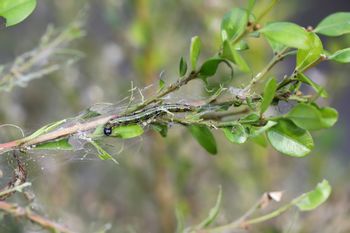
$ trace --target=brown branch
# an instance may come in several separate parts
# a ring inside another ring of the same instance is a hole
[[[34,213],[28,209],[26,208],[20,207],[15,204],[8,203],[3,201],[0,201],[0,211],[13,216],[13,217],[17,217],[21,218],[26,219],[36,224],[41,226],[42,228],[56,232],[67,233],[73,233],[73,231],[63,226],[44,217]]]

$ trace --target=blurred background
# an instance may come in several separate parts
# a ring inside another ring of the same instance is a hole
[[[220,184],[223,189],[222,207],[216,223],[225,224],[239,217],[254,204],[265,191],[285,190],[285,201],[313,188],[323,178],[328,179],[333,188],[331,199],[313,212],[300,214],[297,210],[292,210],[274,220],[250,227],[247,232],[350,232],[350,207],[349,161],[350,113],[348,100],[350,96],[349,64],[326,63],[309,71],[309,76],[325,86],[331,97],[324,102],[338,109],[340,118],[335,127],[314,133],[315,149],[307,158],[299,159],[281,155],[271,148],[263,148],[249,142],[243,145],[231,145],[220,132],[215,133],[219,151],[218,156],[211,156],[202,149],[185,129],[179,126],[172,127],[166,139],[150,131],[139,138],[122,142],[117,140],[112,145],[113,153],[121,165],[99,160],[92,151],[33,153],[26,158],[29,176],[35,198],[32,204],[39,213],[66,225],[78,232],[94,232],[111,226],[110,232],[174,232],[177,224],[175,213],[183,219],[186,226],[194,225],[204,219],[215,202]],[[167,84],[177,79],[178,62],[182,55],[187,59],[191,36],[200,35],[203,44],[202,59],[211,56],[219,47],[220,21],[224,14],[234,7],[245,6],[246,1],[206,0],[185,1],[155,0],[88,0],[55,0],[49,1],[39,0],[33,15],[20,24],[0,32],[0,64],[12,63],[16,57],[36,47],[49,24],[59,28],[66,28],[87,5],[85,26],[86,36],[72,41],[70,48],[81,52],[85,55],[76,62],[42,78],[31,81],[25,88],[16,87],[10,92],[0,92],[0,124],[15,124],[23,128],[26,134],[50,122],[73,116],[96,103],[112,102],[116,103],[129,96],[131,85],[141,88],[146,96],[152,94],[157,87],[160,76]],[[350,11],[350,2],[343,0],[321,0],[299,1],[281,1],[263,21],[291,21],[304,26],[315,25],[328,15],[338,11]],[[255,74],[269,61],[272,54],[265,40],[249,39],[250,50],[243,54]],[[40,227],[6,216],[0,222],[0,233],[42,232]],[[206,95],[203,83],[194,81],[180,91],[171,95],[170,101],[203,99]],[[332,39],[322,38],[328,51],[349,47],[350,35]],[[0,168],[3,174],[0,183],[4,184],[10,179],[13,166],[10,155],[0,156]],[[0,141],[4,142],[20,137],[20,133],[8,133],[9,128],[1,127],[0,132]],[[287,59],[274,72],[278,74],[291,72],[295,61]],[[234,82],[247,81],[250,75],[237,73]],[[256,11],[269,2],[262,0],[257,2]],[[28,204],[15,195],[9,201]],[[217,77],[218,82],[228,75],[224,70]],[[128,104],[125,100],[120,105]]]

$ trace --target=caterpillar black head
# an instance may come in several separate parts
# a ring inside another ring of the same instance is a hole
[[[111,125],[107,123],[104,127],[103,131],[106,136],[110,136],[112,133],[112,129]]]

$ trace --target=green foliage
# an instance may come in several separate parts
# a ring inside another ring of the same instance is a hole
[[[201,42],[199,37],[197,36],[196,36],[191,39],[190,53],[190,57],[191,67],[194,72],[196,69],[197,63],[201,48]]]
[[[330,195],[332,190],[327,180],[323,180],[323,181],[319,183],[315,189],[307,193],[306,193],[295,199],[294,204],[302,211],[308,211],[312,210],[316,208],[326,201]]]
[[[226,14],[225,15],[221,23],[221,35],[222,41],[228,40],[228,41],[232,40],[236,40],[244,31],[248,21],[248,13],[246,10],[238,8],[234,8],[233,10]]]
[[[345,34],[350,33],[350,12],[339,12],[330,15],[321,21],[317,26],[314,31],[315,32],[323,35],[330,36],[340,36]]]
[[[230,142],[240,144],[241,144],[247,141],[248,135],[244,126],[238,123],[237,124],[231,127],[223,128],[223,131],[226,137]]]
[[[301,27],[293,23],[287,22],[275,22],[268,24],[261,29],[259,30],[265,37],[271,41],[290,47],[303,49],[305,50],[310,49],[309,38],[308,32],[306,31]]]
[[[73,149],[72,145],[68,142],[68,139],[64,138],[65,139],[61,139],[54,141],[52,141],[44,143],[37,145],[36,145],[34,149],[45,150],[71,150]]]
[[[143,127],[137,124],[133,124],[135,125],[130,125],[120,126],[113,128],[112,133],[110,136],[113,136],[118,137],[124,139],[128,139],[140,136],[141,135],[144,133]]]
[[[326,98],[328,97],[328,94],[324,88],[313,81],[305,75],[301,73],[298,73],[297,78],[300,81],[312,87],[321,97]]]
[[[179,65],[179,76],[182,77],[186,75],[187,69],[187,64],[183,57],[181,57]]]
[[[306,69],[310,66],[317,62],[321,55],[323,51],[323,48],[322,43],[318,36],[314,33],[312,32],[308,32],[308,44],[310,45],[308,49],[299,49],[297,53],[296,70],[300,71],[301,72]]]
[[[113,158],[113,156],[111,155],[98,144],[98,142],[94,141],[89,142],[95,147],[98,153],[98,155],[101,160],[112,160],[114,163],[119,164],[117,160]]]
[[[345,48],[347,49],[344,49],[337,51],[333,54],[328,57],[329,60],[335,61],[339,63],[350,63],[350,48]]]
[[[12,26],[19,23],[29,16],[34,10],[36,6],[36,0],[1,0],[0,3],[0,16],[4,17],[6,20],[6,25],[7,27]]]
[[[336,110],[328,107],[321,109],[316,106],[308,104],[300,103],[294,107],[286,116],[288,118],[294,122],[298,126],[304,129],[309,130],[315,130],[332,127],[335,123],[337,121],[338,115]]]
[[[271,144],[275,149],[284,154],[295,157],[303,157],[310,153],[314,146],[313,140],[309,132],[299,127],[289,120],[280,119],[277,125],[274,126],[267,131],[267,136]]]
[[[215,155],[217,152],[217,147],[215,139],[213,135],[209,129],[208,128],[208,127],[200,125],[189,125],[188,128],[191,134],[204,149],[211,154]]]
[[[277,83],[275,78],[273,76],[265,85],[264,91],[263,98],[260,109],[260,113],[263,114],[268,108],[272,102],[276,92],[277,88]]]

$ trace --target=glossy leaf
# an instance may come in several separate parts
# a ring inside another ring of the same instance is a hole
[[[335,61],[339,63],[350,63],[350,48],[345,48],[347,49],[340,50],[336,52],[328,57],[329,60]]]
[[[144,132],[143,128],[140,125],[136,124],[134,125],[129,125],[114,127],[112,130],[112,134],[109,136],[121,137],[119,138],[127,139],[137,137],[143,134]]]
[[[235,8],[223,16],[223,19],[221,23],[221,35],[222,41],[229,40],[233,40],[240,36],[244,31],[247,25],[248,21],[248,13],[246,10],[239,8]]]
[[[223,42],[223,52],[221,56],[226,59],[232,62],[237,65],[240,70],[247,73],[248,72],[250,72],[250,69],[248,65],[244,59],[239,53],[239,52],[235,50],[235,48],[231,45],[229,41],[227,41],[227,40]]]
[[[34,10],[36,6],[36,0],[1,0],[0,3],[0,16],[4,17],[6,20],[6,26],[8,27],[19,23],[29,16]]]
[[[230,63],[224,59],[222,58],[213,57],[204,62],[199,70],[199,74],[203,76],[208,77],[215,75],[216,72],[220,63],[226,63],[230,68],[233,73],[233,68],[232,68]]]
[[[165,83],[163,79],[160,79],[159,82],[159,90],[161,90],[165,87]]]
[[[268,145],[268,144],[265,134],[259,134],[259,135],[252,137],[250,137],[250,140],[256,144],[262,147],[266,148]]]
[[[245,129],[241,124],[237,124],[236,126],[224,128],[222,129],[226,137],[230,142],[240,144],[245,143],[248,137],[248,135]]]
[[[189,125],[188,128],[192,135],[203,148],[207,151],[212,154],[216,154],[217,152],[217,148],[215,139],[213,135],[209,129],[205,126],[199,125]]]
[[[329,128],[333,126],[337,121],[338,119],[338,113],[335,109],[328,107],[323,107],[325,108],[320,108],[319,110],[321,114],[322,118],[322,123],[324,128]]]
[[[62,139],[54,141],[43,143],[35,146],[34,149],[47,150],[72,150],[73,148],[71,144],[69,144],[68,139],[64,138],[66,139]]]
[[[115,159],[106,151],[95,141],[91,141],[90,143],[97,149],[98,155],[101,160],[112,160],[114,163],[119,164],[116,159]]]
[[[199,37],[197,36],[193,37],[192,37],[191,41],[190,54],[190,58],[191,66],[193,71],[197,69],[196,68],[197,63],[201,48],[201,42]]]
[[[286,48],[286,45],[283,44],[275,41],[271,39],[268,37],[266,37],[267,42],[268,42],[271,47],[273,51],[273,52],[278,53],[281,51]]]
[[[274,98],[277,88],[277,84],[276,79],[272,77],[266,84],[264,89],[263,98],[260,109],[260,113],[263,114],[268,108],[272,102]]]
[[[323,180],[322,182],[318,183],[317,187],[313,190],[307,193],[303,194],[299,197],[295,199],[294,200],[295,205],[302,211],[308,211],[312,210],[316,208],[326,201],[330,195],[332,190],[327,180]]]
[[[311,46],[308,43],[308,33],[301,27],[293,23],[287,22],[276,22],[268,24],[261,29],[259,30],[265,37],[274,42],[282,44],[286,46],[296,48],[303,49],[307,49]]]
[[[183,57],[181,57],[179,65],[179,76],[182,77],[185,75],[186,75],[187,69],[187,64]]]
[[[315,130],[332,127],[336,121],[338,116],[336,111],[334,109],[330,108],[324,108],[323,110],[317,108],[317,107],[312,105],[303,103],[300,103],[294,107],[286,116],[287,118],[291,120],[298,126],[304,129],[309,130]],[[322,110],[324,113],[325,114],[322,114]]]
[[[272,146],[278,151],[284,154],[295,157],[303,157],[310,153],[314,146],[313,140],[309,132],[295,125],[292,121],[288,120],[280,119],[277,125],[274,126],[267,131],[267,136]]]
[[[320,22],[314,30],[314,32],[324,35],[329,36],[339,36],[345,34],[350,33],[350,12],[337,12],[339,13],[335,13],[328,16]]]
[[[168,132],[168,128],[167,124],[156,123],[152,123],[151,125],[154,130],[158,132],[159,132],[162,137],[166,137]]]
[[[328,95],[327,91],[323,87],[316,83],[305,75],[301,73],[300,72],[297,76],[297,79],[306,84],[307,84],[313,88],[321,97],[326,98],[328,97]]]
[[[308,32],[308,44],[311,46],[307,49],[299,49],[297,53],[296,68],[299,72],[303,72],[303,70],[307,69],[310,65],[314,64],[320,57],[323,52],[323,46],[321,41],[318,36],[314,33],[312,32]]]

